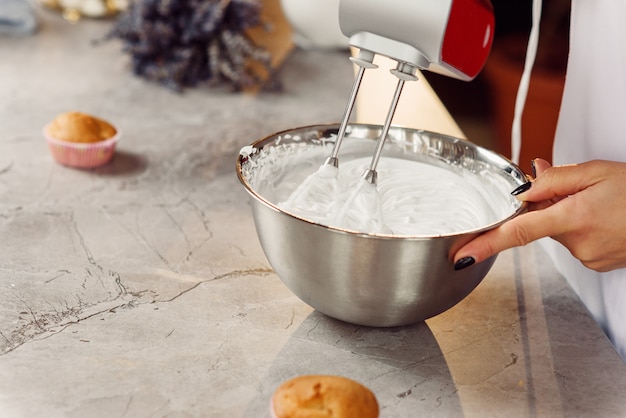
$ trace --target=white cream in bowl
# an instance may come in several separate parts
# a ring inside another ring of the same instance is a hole
[[[258,169],[269,171],[253,175],[254,179],[262,179],[261,184],[254,185],[261,195],[284,211],[323,225],[366,233],[400,236],[440,236],[476,230],[510,217],[521,205],[510,193],[513,187],[510,182],[488,170],[468,170],[463,167],[447,165],[438,159],[430,161],[421,156],[417,159],[382,155],[377,168],[378,178],[375,188],[360,178],[370,163],[369,151],[359,151],[359,143],[367,144],[373,141],[352,140],[346,155],[340,155],[338,171],[332,167],[320,167],[330,148],[326,146],[301,143],[270,147],[263,158],[257,158]]]

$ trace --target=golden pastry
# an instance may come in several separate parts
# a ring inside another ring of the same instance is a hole
[[[80,112],[67,112],[57,116],[47,128],[47,133],[52,137],[58,140],[79,143],[91,143],[103,141],[112,137],[116,134],[116,130],[112,125],[105,121],[96,117]]]
[[[275,418],[377,418],[379,414],[379,408],[376,398],[370,390],[361,384],[345,377],[328,375],[304,375],[286,381],[277,388],[272,398],[271,403],[272,412]]]

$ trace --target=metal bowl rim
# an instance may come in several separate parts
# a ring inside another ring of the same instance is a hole
[[[236,164],[237,177],[250,195],[271,209],[279,213],[317,227],[336,233],[372,239],[392,240],[421,240],[450,238],[482,233],[495,228],[518,216],[527,210],[527,202],[523,202],[511,215],[497,221],[478,228],[451,233],[435,235],[400,235],[376,233],[370,233],[317,223],[282,209],[255,191],[253,187],[244,176],[242,170],[242,166],[249,155],[243,155],[240,150]],[[506,157],[464,139],[433,131],[397,126],[391,126],[395,129],[435,135],[464,143],[484,153],[495,155],[505,161],[525,179],[526,175],[519,166]],[[336,128],[340,124],[332,123],[301,126],[284,130],[270,134],[255,141],[242,149],[251,147],[258,150],[263,149],[259,145],[281,135],[301,130],[313,129]],[[350,123],[348,127],[352,126],[370,129],[380,129],[381,125],[357,123]]]

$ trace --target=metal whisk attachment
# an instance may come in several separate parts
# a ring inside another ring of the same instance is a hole
[[[393,118],[405,81],[417,80],[415,74],[418,67],[402,62],[398,62],[397,67],[391,71],[399,80],[384,124],[368,169],[364,173],[359,180],[352,188],[347,199],[340,206],[333,219],[336,224],[359,230],[365,230],[380,233],[390,233],[389,228],[385,225],[382,213],[382,203],[377,190],[377,167]],[[349,116],[347,111],[341,124],[340,134],[333,150],[335,159],[329,158],[327,164],[337,164],[336,156],[339,148],[340,142],[345,134],[345,129]],[[360,82],[360,77],[358,77],[350,98],[348,108],[350,109],[354,102]],[[362,71],[358,71],[361,76]]]
[[[401,62],[398,62],[397,67],[390,72],[399,78],[392,101],[380,136],[377,141],[377,145],[369,167],[364,173],[362,177],[371,184],[376,184],[377,180],[377,173],[376,169],[387,136],[399,101],[402,90],[406,81],[414,81],[418,79],[415,75],[417,68],[409,64]]]
[[[350,57],[350,60],[359,67],[344,113],[339,129],[336,141],[329,157],[325,160],[324,165],[330,165],[336,168],[338,167],[338,153],[346,132],[347,127],[365,71],[365,69],[374,69],[379,67],[373,63],[374,54],[368,51],[360,50],[357,57]]]
[[[389,109],[384,123],[381,135],[377,141],[376,148],[368,169],[364,173],[362,177],[371,184],[376,184],[377,180],[377,173],[376,168],[398,104],[402,90],[406,81],[413,81],[417,80],[416,73],[418,67],[404,62],[398,62],[397,67],[389,71],[398,78],[398,83]],[[325,160],[324,165],[329,165],[338,168],[338,155],[341,144],[345,136],[346,130],[363,77],[366,68],[378,68],[377,64],[373,64],[374,55],[371,51],[360,50],[357,57],[352,57],[349,59],[360,67],[354,82],[349,98],[339,129],[336,141],[329,157]]]

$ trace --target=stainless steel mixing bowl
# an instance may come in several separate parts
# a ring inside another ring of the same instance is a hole
[[[490,173],[485,178],[497,179],[502,189],[501,199],[511,199],[511,211],[496,221],[474,230],[438,236],[399,236],[368,234],[321,225],[283,211],[276,205],[283,197],[273,195],[272,183],[290,179],[296,168],[301,169],[302,159],[289,158],[299,147],[306,146],[310,153],[310,172],[315,171],[330,150],[328,143],[338,131],[338,125],[318,125],[293,129],[271,135],[243,148],[238,158],[236,168],[239,179],[251,197],[252,212],[261,245],[273,269],[288,288],[303,301],[324,314],[354,324],[383,327],[404,325],[425,320],[450,308],[467,296],[484,279],[496,257],[459,271],[454,270],[452,259],[455,250],[475,236],[520,214],[526,208],[509,195],[511,190],[526,182],[526,176],[517,166],[502,156],[463,140],[431,132],[392,127],[382,155],[425,162],[468,173]],[[343,142],[339,160],[370,155],[381,132],[381,126],[353,124],[348,127],[348,135]],[[302,179],[293,179],[294,187],[300,183]]]

